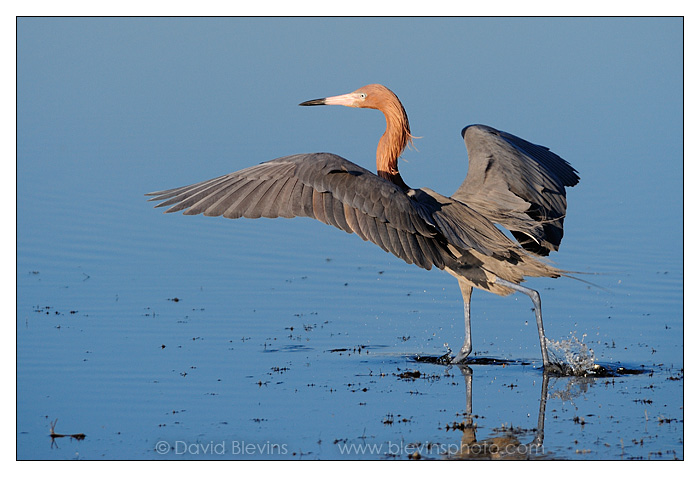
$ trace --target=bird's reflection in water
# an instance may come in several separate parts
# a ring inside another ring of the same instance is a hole
[[[466,409],[464,420],[460,423],[455,423],[451,428],[463,431],[458,451],[446,455],[448,459],[481,460],[519,460],[540,459],[548,457],[543,447],[544,435],[544,423],[549,381],[549,375],[543,371],[537,428],[534,430],[535,434],[534,438],[528,442],[523,440],[525,436],[530,435],[532,431],[512,428],[497,430],[498,435],[481,440],[477,439],[477,429],[474,423],[474,415],[472,409],[472,369],[467,366],[459,366],[465,380],[466,394]]]

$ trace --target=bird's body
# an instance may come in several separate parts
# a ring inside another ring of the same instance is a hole
[[[380,109],[386,116],[387,128],[377,147],[377,175],[337,155],[326,153],[301,154],[283,157],[197,184],[149,194],[170,212],[184,210],[185,215],[199,214],[237,218],[310,217],[370,241],[407,262],[428,269],[438,267],[457,277],[464,299],[466,341],[454,361],[463,361],[471,351],[470,300],[473,286],[504,296],[518,290],[529,295],[535,305],[544,366],[549,364],[537,292],[520,286],[525,277],[559,277],[562,271],[536,258],[558,249],[563,233],[563,220],[566,208],[565,186],[574,186],[580,178],[568,163],[547,149],[486,126],[476,125],[465,128],[462,132],[469,153],[469,171],[463,185],[449,198],[426,188],[414,189],[405,184],[398,171],[398,157],[412,138],[406,113],[397,97],[383,85],[369,85],[350,94],[305,102],[301,105],[335,104]],[[512,242],[494,224],[505,226],[520,243]]]

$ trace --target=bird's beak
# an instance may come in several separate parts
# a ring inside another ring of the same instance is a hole
[[[355,106],[357,101],[360,99],[358,93],[348,93],[348,94],[318,99],[311,100],[300,103],[300,106],[327,105]]]
[[[322,98],[320,99],[309,100],[298,104],[301,106],[326,105],[326,98]]]

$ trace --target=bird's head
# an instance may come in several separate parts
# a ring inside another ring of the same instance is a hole
[[[394,93],[383,85],[377,84],[371,84],[346,94],[301,102],[299,106],[328,105],[339,105],[351,107],[376,109],[384,111],[391,103],[400,103],[398,99]]]
[[[306,101],[299,104],[303,106],[326,105],[339,105],[360,108],[369,108],[381,111],[385,116],[387,127],[379,142],[377,149],[377,171],[380,176],[406,189],[408,188],[399,175],[397,160],[407,145],[412,142],[413,137],[411,133],[407,115],[399,99],[391,90],[380,84],[370,84],[347,94]]]

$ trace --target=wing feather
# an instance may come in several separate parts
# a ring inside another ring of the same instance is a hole
[[[511,231],[525,249],[543,256],[557,250],[563,236],[563,224],[566,211],[566,188],[578,184],[579,178],[576,170],[566,161],[545,147],[536,145],[510,134],[482,125],[473,125],[464,128],[462,132],[468,152],[469,166],[467,177],[452,198],[466,204],[472,209],[495,223],[499,223]]]
[[[279,217],[288,218],[292,218],[296,215],[293,212],[293,204],[301,199],[301,192],[303,185],[296,177],[289,177],[284,187],[280,192],[279,197],[279,202],[277,212]],[[273,212],[272,211],[265,217],[270,218],[274,218]]]
[[[436,229],[429,216],[399,187],[336,155],[323,153],[284,157],[213,179],[188,186],[151,193],[151,201],[163,201],[156,207],[169,207],[166,212],[184,211],[186,215],[200,214],[230,218],[289,217],[301,216],[313,218],[370,241],[407,262],[429,269],[433,266],[445,267],[444,239]]]
[[[327,224],[329,223],[326,218],[325,210],[322,193],[314,189],[313,190],[313,196],[312,203],[313,217],[322,222]]]
[[[248,207],[244,204],[242,208],[240,203],[245,203],[246,199],[252,194],[254,194],[257,189],[258,182],[255,180],[248,180],[244,182],[242,180],[242,185],[234,191],[229,194],[226,201],[221,204],[226,207],[222,214],[225,218],[239,218],[243,216],[243,211]],[[170,209],[165,212],[178,211]]]
[[[237,186],[237,183],[233,183],[223,182],[212,188],[205,193],[201,193],[194,195],[189,199],[179,204],[182,206],[187,206],[188,204],[192,204],[187,212],[191,214],[206,213],[206,211],[215,206],[221,200],[223,200],[228,193]]]

